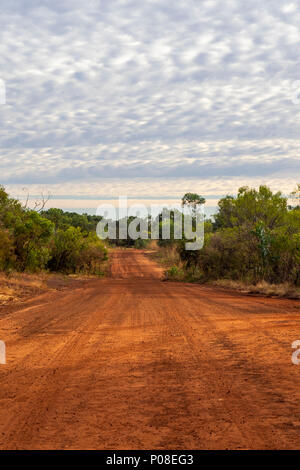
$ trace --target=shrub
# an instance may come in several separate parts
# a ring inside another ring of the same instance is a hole
[[[80,228],[70,227],[65,230],[58,230],[52,244],[51,257],[48,263],[49,270],[60,271],[67,273],[86,272],[92,272],[99,271],[99,262],[107,258],[107,251],[102,241],[98,239],[95,234],[88,234],[87,236],[83,236]]]

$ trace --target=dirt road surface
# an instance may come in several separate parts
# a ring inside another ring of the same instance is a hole
[[[111,279],[80,281],[75,287],[59,291],[50,291],[0,313],[0,339],[7,343],[7,365],[0,365],[0,449],[282,449],[300,448],[300,366],[293,365],[291,342],[300,339],[300,301],[247,296],[192,284],[161,282],[162,270],[142,252],[131,250],[118,250],[113,253]]]

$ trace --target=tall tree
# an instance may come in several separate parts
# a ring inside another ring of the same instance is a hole
[[[186,193],[182,198],[182,204],[183,208],[185,206],[191,208],[193,214],[195,214],[198,206],[201,205],[205,204],[206,201],[204,197],[196,193]]]

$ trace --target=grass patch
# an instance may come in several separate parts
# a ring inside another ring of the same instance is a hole
[[[288,283],[272,284],[265,281],[261,281],[256,284],[253,284],[235,280],[225,279],[221,279],[213,281],[208,281],[204,278],[203,273],[197,266],[187,269],[186,265],[181,261],[175,246],[170,246],[160,247],[156,245],[150,255],[154,260],[166,268],[164,272],[165,276],[165,280],[172,281],[192,282],[210,285],[227,289],[235,290],[245,294],[255,294],[276,297],[300,299],[300,289]]]
[[[173,245],[161,247],[157,243],[151,246],[152,250],[149,254],[152,259],[165,268],[164,274],[165,280],[172,281],[188,281],[187,274],[185,268],[185,264],[181,260],[176,248],[177,247]]]
[[[45,273],[38,274],[34,274],[20,273],[16,272],[11,274],[0,273],[0,304],[5,305],[5,304],[19,301],[21,299],[30,295],[35,295],[47,289],[47,281],[48,275]]]
[[[275,284],[271,284],[265,281],[261,281],[254,285],[245,283],[238,281],[222,279],[215,281],[209,283],[210,285],[237,290],[243,293],[250,294],[259,294],[269,296],[292,298],[300,299],[300,289],[287,283]]]

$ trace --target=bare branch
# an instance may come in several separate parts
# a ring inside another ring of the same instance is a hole
[[[47,203],[50,200],[51,196],[49,192],[46,196],[42,191],[41,196],[41,200],[39,201],[35,201],[33,210],[34,210],[40,213],[41,212],[43,211]]]

